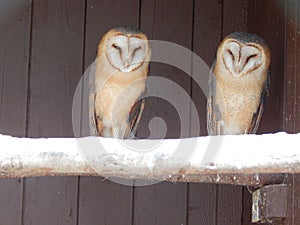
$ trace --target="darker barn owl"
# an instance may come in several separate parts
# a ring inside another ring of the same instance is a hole
[[[126,27],[118,27],[110,30],[103,36],[98,46],[95,74],[91,81],[89,104],[89,111],[91,134],[97,136],[121,138],[133,138],[144,108],[145,102],[141,97],[145,91],[148,72],[148,67],[151,56],[151,50],[146,35],[137,29]]]
[[[257,35],[248,33],[239,32],[235,32],[226,37],[219,46],[217,52],[216,60],[212,68],[209,80],[209,90],[207,108],[207,125],[209,135],[234,134],[243,134],[256,133],[258,127],[265,107],[265,100],[268,93],[270,77],[269,72],[269,67],[271,59],[271,52],[265,41]]]

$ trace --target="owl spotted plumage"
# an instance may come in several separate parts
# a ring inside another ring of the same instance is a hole
[[[91,78],[89,106],[90,128],[91,135],[107,137],[126,138],[132,138],[134,135],[145,105],[145,101],[141,99],[146,87],[146,80],[148,73],[148,67],[151,55],[151,50],[146,35],[137,29],[126,27],[118,27],[110,30],[103,36],[98,46],[98,50],[95,68],[95,75]]]
[[[265,107],[265,99],[268,94],[270,78],[269,69],[271,58],[271,53],[269,48],[263,39],[257,35],[248,33],[239,32],[235,32],[224,38],[218,48],[216,60],[212,68],[209,80],[209,88],[207,108],[207,126],[209,135],[230,134],[243,134],[256,133],[258,127]]]

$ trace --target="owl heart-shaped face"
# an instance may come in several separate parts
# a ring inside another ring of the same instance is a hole
[[[122,72],[127,73],[133,71],[142,65],[147,55],[147,42],[137,36],[133,36],[120,34],[110,38],[107,42],[107,50],[106,54],[109,61],[111,65]]]
[[[235,40],[227,40],[223,45],[221,56],[222,56],[222,61],[225,67],[230,73],[233,77],[240,77],[258,69],[264,64],[264,51],[262,47],[255,43],[241,43]]]

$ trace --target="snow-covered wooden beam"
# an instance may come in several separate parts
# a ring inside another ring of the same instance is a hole
[[[205,137],[182,139],[150,140],[122,140],[92,137],[78,138],[56,138],[40,139],[20,138],[0,135],[0,177],[63,176],[73,176],[77,175],[90,176],[115,177],[133,179],[167,180],[175,182],[196,182],[223,183],[247,185],[263,185],[267,183],[280,183],[284,178],[282,173],[300,173],[300,134],[277,133],[277,134]]]

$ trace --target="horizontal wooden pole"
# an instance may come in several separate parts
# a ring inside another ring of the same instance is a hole
[[[166,180],[174,182],[190,182],[223,183],[242,185],[259,186],[272,183],[280,183],[284,181],[284,173],[300,173],[300,134],[276,133],[278,134],[205,137],[182,139],[150,140],[121,140],[106,138],[89,137],[81,138],[41,138],[37,139],[21,138],[0,135],[0,177],[63,176],[73,176],[77,175],[88,176],[116,177],[130,179]]]

